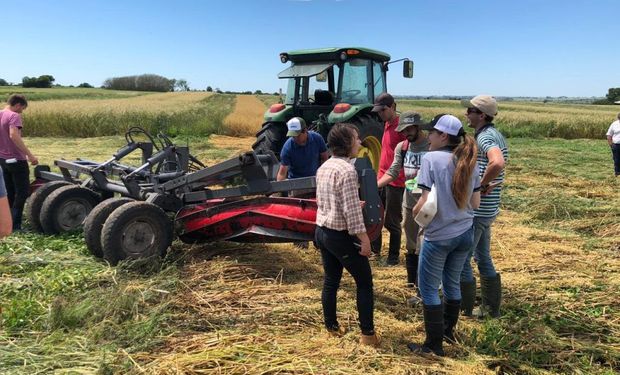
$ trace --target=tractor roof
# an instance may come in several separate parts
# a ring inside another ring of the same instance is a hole
[[[332,47],[330,48],[311,49],[301,50],[297,50],[281,53],[280,55],[286,55],[289,61],[296,63],[305,62],[330,61],[335,61],[339,60],[339,56],[343,52],[347,53],[350,57],[366,58],[382,62],[390,61],[390,55],[380,51],[372,49],[360,47]]]

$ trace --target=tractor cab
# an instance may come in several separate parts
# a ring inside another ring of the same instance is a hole
[[[373,49],[352,47],[354,48],[331,48],[285,52],[280,54],[280,60],[284,63],[292,62],[290,66],[279,73],[278,78],[288,80],[286,96],[283,102],[271,106],[265,114],[265,122],[253,146],[255,150],[274,151],[277,156],[286,140],[286,121],[295,116],[304,118],[311,128],[326,138],[329,131],[335,123],[348,121],[356,125],[360,131],[363,148],[360,156],[368,156],[374,168],[378,168],[383,127],[383,123],[371,110],[376,97],[387,90],[386,75],[390,61],[390,55]],[[408,59],[402,59],[403,63],[403,76],[409,78],[413,77],[413,62]]]

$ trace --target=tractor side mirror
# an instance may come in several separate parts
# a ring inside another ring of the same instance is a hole
[[[414,64],[412,60],[405,60],[403,63],[403,77],[408,78],[412,78],[413,76],[413,72]]]

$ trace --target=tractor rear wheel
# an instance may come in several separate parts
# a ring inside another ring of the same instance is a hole
[[[173,233],[172,222],[161,208],[149,202],[137,201],[122,205],[112,212],[103,226],[101,237],[101,244],[104,257],[110,264],[116,265],[120,260],[146,258],[153,256],[163,256],[173,240]]]
[[[56,234],[75,230],[79,228],[88,214],[100,201],[100,196],[91,190],[77,185],[70,185],[61,187],[52,192],[44,201],[41,209],[40,218],[41,225],[45,234]]]
[[[359,129],[359,137],[362,142],[362,147],[358,153],[358,157],[368,157],[375,172],[378,172],[381,153],[381,146],[384,124],[378,119],[370,114],[366,113],[367,114],[362,114],[352,119],[351,122]]]
[[[41,209],[46,198],[55,190],[63,186],[72,185],[69,181],[60,180],[58,181],[51,181],[42,185],[36,190],[32,194],[28,199],[26,207],[26,216],[32,228],[37,232],[43,232],[43,229],[41,225],[40,217]]]
[[[87,247],[92,255],[98,258],[103,258],[103,252],[101,242],[102,229],[105,222],[114,210],[126,203],[132,202],[134,199],[123,197],[106,199],[96,206],[88,215],[84,221],[84,237]]]
[[[256,152],[261,152],[265,153],[268,151],[273,151],[277,158],[280,159],[280,153],[284,144],[286,141],[287,128],[286,124],[279,122],[265,122],[260,130],[256,135],[257,138],[252,147]]]

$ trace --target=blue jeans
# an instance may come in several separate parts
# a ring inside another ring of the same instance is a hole
[[[444,299],[449,300],[461,300],[460,283],[459,277],[461,273],[465,259],[472,246],[474,232],[472,227],[465,232],[458,236],[450,239],[437,241],[423,241],[419,262],[418,275],[420,292],[424,305],[441,305],[438,289],[441,281],[443,285],[443,291]]]
[[[473,225],[474,231],[474,240],[473,245],[468,254],[461,275],[461,281],[466,282],[470,282],[474,281],[473,270],[471,264],[471,259],[473,254],[474,259],[477,264],[479,272],[482,277],[492,278],[496,276],[496,271],[491,257],[490,250],[491,226],[496,217],[474,217]]]
[[[614,167],[615,175],[618,176],[620,175],[620,144],[612,144],[611,149],[614,163]]]

